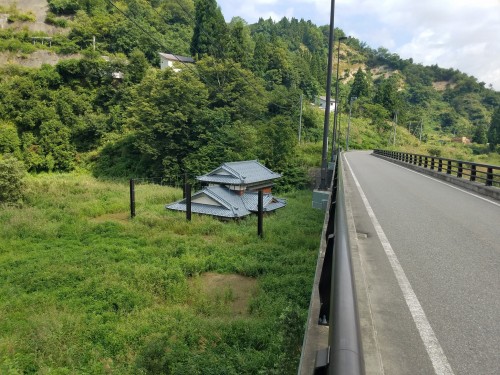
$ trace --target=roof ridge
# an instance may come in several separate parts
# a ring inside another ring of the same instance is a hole
[[[218,194],[211,189],[211,187],[205,187],[202,191],[208,190],[214,197],[219,199],[225,208],[229,209],[234,213],[235,206],[233,205]],[[228,188],[227,190],[230,192],[231,192]],[[220,187],[218,187],[222,189],[224,188]]]

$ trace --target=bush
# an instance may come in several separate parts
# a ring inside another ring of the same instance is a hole
[[[0,203],[11,203],[19,201],[21,198],[23,193],[24,185],[25,168],[22,162],[8,154],[0,157]]]

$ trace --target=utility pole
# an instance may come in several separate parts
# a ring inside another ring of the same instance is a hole
[[[327,159],[328,143],[329,123],[331,95],[331,83],[333,64],[333,55],[334,27],[335,0],[331,0],[331,11],[330,15],[329,40],[328,63],[326,97],[327,109],[325,109],[325,114],[323,134],[322,162],[321,173],[321,177],[320,190],[327,190],[327,171],[328,163]]]
[[[351,97],[350,101],[349,110],[348,126],[347,130],[346,143],[346,151],[350,150],[349,149],[349,141],[350,127],[351,121],[352,105],[353,101],[354,101],[358,98],[356,97]]]
[[[421,143],[422,139],[422,130],[423,124],[423,120],[421,117],[420,126],[420,135],[419,140]]]
[[[299,123],[298,140],[299,146],[301,142],[301,124],[302,120],[303,106],[303,95],[301,92],[300,101],[300,112]]]
[[[397,118],[398,114],[399,113],[395,112],[394,124],[393,141],[393,146],[395,146],[396,140],[396,134]]]

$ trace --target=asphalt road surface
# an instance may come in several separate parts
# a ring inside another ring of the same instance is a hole
[[[371,152],[350,152],[345,154],[345,178],[348,184],[347,195],[351,202],[358,239],[359,251],[363,273],[356,276],[364,278],[369,301],[370,313],[377,350],[377,361],[371,363],[367,373],[400,374],[451,374],[500,375],[500,202],[487,199],[482,199],[456,188],[371,155]],[[374,372],[373,363],[378,367]]]

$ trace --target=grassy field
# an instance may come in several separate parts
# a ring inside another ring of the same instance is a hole
[[[53,174],[28,178],[28,190],[23,206],[18,208],[0,207],[0,374],[288,374],[296,371],[313,278],[322,222],[322,213],[311,208],[311,192],[299,192],[286,195],[288,206],[264,219],[265,239],[256,237],[257,221],[254,216],[238,222],[222,222],[208,217],[194,216],[191,223],[186,222],[182,213],[165,211],[164,204],[180,198],[180,190],[152,185],[138,185],[137,190],[137,218],[128,219],[128,184],[98,181],[86,175],[72,174],[59,175]]]

